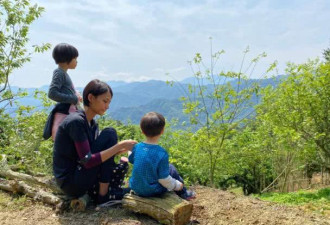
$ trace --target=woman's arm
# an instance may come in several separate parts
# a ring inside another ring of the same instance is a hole
[[[126,152],[132,149],[133,147],[137,142],[133,140],[124,140],[109,148],[100,152],[92,154],[90,148],[90,146],[88,140],[86,140],[82,142],[73,142],[75,143],[75,147],[79,158],[79,163],[83,165],[86,168],[91,168],[107,160],[113,156],[117,154],[121,154]]]
[[[131,150],[137,142],[133,140],[126,140],[122,141],[113,146],[112,147],[101,152],[100,153],[102,161],[103,162],[115,155],[118,154],[122,154]]]
[[[132,149],[132,148],[137,142],[132,140],[128,140],[122,141],[111,147],[105,150],[92,154],[91,147],[86,130],[86,123],[85,118],[81,117],[78,112],[72,115],[77,117],[71,122],[70,122],[66,128],[67,132],[74,144],[78,157],[78,162],[86,168],[90,168],[96,166],[110,158],[114,155],[124,153]]]

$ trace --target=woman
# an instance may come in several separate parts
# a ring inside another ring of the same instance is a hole
[[[104,82],[95,79],[88,83],[83,92],[83,98],[84,110],[78,111],[69,115],[61,124],[58,129],[54,143],[53,164],[53,170],[56,181],[65,194],[74,197],[79,197],[83,195],[87,192],[92,195],[98,192],[96,200],[99,205],[112,199],[121,199],[124,193],[120,187],[128,166],[127,162],[117,165],[114,161],[114,155],[124,153],[132,149],[136,142],[132,140],[127,140],[117,143],[117,136],[116,131],[112,128],[106,128],[99,134],[97,124],[93,118],[97,115],[103,115],[109,107],[113,94],[111,88]]]

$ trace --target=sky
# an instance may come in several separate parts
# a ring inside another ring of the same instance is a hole
[[[278,61],[278,74],[283,74],[287,62],[302,63],[310,59],[321,58],[323,50],[330,47],[330,0],[324,0],[217,0],[96,0],[30,0],[45,8],[45,13],[30,26],[30,38],[29,47],[35,44],[50,43],[53,47],[59,43],[68,43],[76,47],[79,52],[77,69],[67,71],[76,87],[83,87],[91,80],[96,78],[106,81],[114,80],[119,81],[177,80],[193,76],[193,72],[187,62],[193,59],[195,53],[201,53],[206,67],[210,66],[211,41],[213,53],[224,49],[225,53],[221,56],[215,68],[215,73],[230,70],[238,72],[242,64],[243,52],[248,46],[250,50],[244,61],[243,67],[247,68],[249,61],[264,51],[268,56],[260,61],[251,75],[252,78],[262,78],[265,71],[272,62]],[[57,66],[51,56],[52,49],[47,52],[34,54],[29,62],[10,76],[10,85],[22,87],[37,87],[50,84],[52,77],[53,71]]]

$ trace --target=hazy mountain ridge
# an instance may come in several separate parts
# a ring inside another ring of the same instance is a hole
[[[147,112],[152,111],[156,111],[161,113],[169,120],[176,118],[180,121],[188,121],[188,116],[183,113],[182,106],[182,102],[178,99],[188,93],[188,85],[194,82],[191,78],[184,81],[175,83],[171,86],[164,81],[153,80],[142,82],[134,82],[128,83],[121,81],[110,81],[106,82],[112,87],[114,93],[114,97],[108,110],[107,115],[113,119],[125,122],[129,121],[135,124],[139,123],[141,117]],[[248,86],[253,82],[258,82],[262,88],[268,85],[275,86],[286,76],[278,76],[278,77],[266,79],[258,79],[252,80],[245,84],[241,84],[241,88]],[[25,105],[40,106],[41,104],[39,100],[33,98],[33,93],[37,88],[24,89],[29,92],[29,96],[18,100],[20,103]],[[37,89],[47,92],[49,86],[45,85]],[[237,79],[232,79],[229,81],[233,86],[237,85]],[[258,98],[252,99],[253,104],[257,104],[259,100]],[[12,91],[17,91],[19,87],[12,87]],[[210,89],[212,84],[205,85]],[[81,92],[82,92],[82,88],[76,88]]]

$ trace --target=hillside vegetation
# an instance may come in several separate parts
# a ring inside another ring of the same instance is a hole
[[[161,140],[161,145],[168,150],[171,156],[170,160],[175,165],[190,184],[201,184],[225,189],[231,186],[242,186],[245,194],[257,193],[273,190],[288,191],[295,180],[311,180],[313,172],[326,172],[329,167],[329,158],[330,154],[329,145],[330,125],[329,119],[330,95],[328,87],[330,83],[329,65],[316,60],[299,65],[289,65],[287,69],[288,75],[286,79],[276,85],[269,85],[265,87],[260,81],[254,82],[243,77],[238,80],[219,85],[205,87],[200,85],[188,86],[187,95],[179,100],[171,100],[176,103],[176,107],[172,107],[168,102],[153,100],[155,105],[162,109],[171,111],[180,117],[179,108],[180,102],[186,119],[183,124],[167,119],[167,129]],[[34,95],[43,104],[43,108],[32,106],[26,106],[18,104],[14,117],[4,110],[0,114],[1,131],[0,136],[2,153],[6,154],[10,164],[18,170],[28,173],[41,173],[51,174],[52,156],[52,142],[42,140],[42,131],[50,108],[53,104],[42,91],[37,91]],[[126,124],[104,116],[97,119],[101,127],[112,126],[117,129],[120,139],[134,139],[138,141],[143,140],[139,127],[133,124]],[[136,108],[138,112],[125,107],[127,114],[136,116],[156,109],[151,106],[144,105]],[[195,79],[210,79],[210,75],[206,74],[204,78],[199,74]],[[172,88],[164,84],[164,88]],[[269,79],[264,81],[269,84]]]
[[[155,81],[128,84],[118,83],[114,87],[115,96],[108,115],[97,118],[100,128],[111,126],[116,129],[120,140],[127,139],[144,140],[139,128],[135,124],[143,114],[149,111],[158,111],[164,114],[167,119],[166,131],[162,137],[160,144],[170,153],[170,160],[177,168],[188,185],[202,185],[207,187],[197,187],[200,197],[196,201],[195,217],[203,223],[216,224],[211,218],[216,218],[224,224],[242,223],[269,224],[326,224],[324,219],[303,214],[297,210],[248,198],[241,198],[219,190],[235,187],[242,187],[244,195],[259,194],[274,191],[283,193],[302,188],[311,188],[313,175],[317,172],[322,174],[320,182],[325,185],[329,184],[330,158],[330,75],[329,49],[324,51],[325,62],[319,59],[311,60],[301,64],[287,63],[284,80],[278,81],[276,70],[277,62],[272,63],[259,77],[271,76],[275,75],[275,79],[252,80],[251,78],[259,61],[266,57],[265,52],[247,61],[248,48],[244,51],[240,69],[236,71],[218,69],[217,64],[224,53],[223,50],[216,52],[211,51],[210,58],[205,60],[198,52],[189,63],[192,70],[193,81],[186,85],[170,81],[168,85],[163,82]],[[41,90],[30,92],[22,90],[15,91],[11,86],[9,77],[13,71],[20,68],[30,60],[31,54],[48,50],[51,45],[36,46],[32,49],[27,46],[29,27],[45,10],[37,5],[31,5],[29,1],[0,1],[1,28],[6,32],[0,32],[0,153],[5,154],[11,169],[29,174],[37,175],[52,176],[52,141],[42,139],[42,131],[49,112],[55,103],[49,100],[45,92]],[[32,215],[49,218],[50,212],[37,209]],[[17,213],[28,221],[33,208]],[[15,219],[18,214],[5,214],[2,221]],[[37,99],[38,105],[28,101],[32,96]],[[61,222],[65,224],[68,218],[63,217]],[[133,123],[123,123],[130,119]]]

